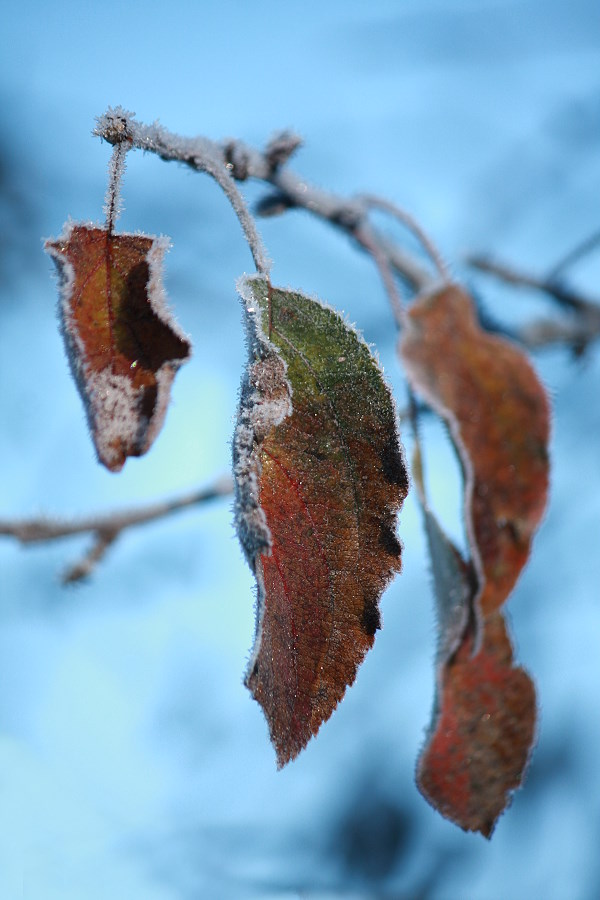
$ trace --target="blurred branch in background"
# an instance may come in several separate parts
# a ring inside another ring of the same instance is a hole
[[[113,513],[89,516],[78,520],[62,521],[47,517],[35,519],[11,520],[0,520],[0,535],[14,538],[24,545],[51,541],[80,534],[92,534],[93,544],[83,558],[69,567],[63,575],[63,583],[71,583],[82,580],[91,574],[95,566],[104,556],[106,552],[127,529],[154,521],[191,507],[229,495],[233,492],[233,482],[230,476],[223,476],[207,487],[169,500],[154,503],[132,510],[123,510]]]
[[[474,255],[467,258],[467,264],[478,271],[488,274],[514,287],[531,289],[541,292],[550,298],[567,312],[567,317],[562,319],[537,319],[522,328],[515,337],[531,350],[557,343],[567,344],[577,356],[582,355],[593,341],[600,337],[600,303],[591,299],[567,285],[563,276],[565,269],[596,248],[600,242],[600,233],[593,235],[572,251],[546,276],[537,276],[496,261],[485,255]]]

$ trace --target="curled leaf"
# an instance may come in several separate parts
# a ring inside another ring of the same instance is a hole
[[[245,682],[265,712],[280,767],[296,756],[329,716],[354,678],[380,624],[379,596],[400,566],[401,548],[395,535],[396,515],[406,497],[408,482],[398,437],[392,397],[366,344],[333,310],[297,292],[272,288],[263,276],[242,279],[239,288],[245,304],[251,358],[243,387],[234,446],[238,532],[258,585],[257,632]]]
[[[421,483],[420,495],[433,570],[439,624],[436,694],[431,729],[418,763],[417,784],[422,793],[439,812],[464,828],[490,836],[513,791],[520,786],[534,740],[536,716],[535,688],[526,671],[513,665],[512,645],[500,610],[529,555],[531,540],[545,508],[548,485],[549,408],[545,393],[523,353],[503,339],[490,336],[479,327],[471,298],[456,285],[447,285],[418,297],[408,315],[399,350],[411,385],[446,422],[462,464],[465,483],[465,515],[472,562],[466,564],[427,508]]]
[[[140,456],[148,450],[162,426],[175,373],[190,356],[190,343],[178,326],[167,308],[161,283],[161,262],[169,241],[141,235],[113,233],[105,228],[69,223],[59,238],[45,244],[57,267],[61,281],[61,326],[71,367],[86,409],[90,429],[99,460],[111,471],[119,471],[128,456]]]
[[[432,729],[417,766],[417,785],[429,802],[445,816],[466,830],[478,831],[489,838],[497,820],[510,801],[511,793],[520,786],[535,737],[536,702],[534,685],[524,669],[513,666],[512,648],[502,613],[496,613],[485,620],[480,647],[476,652],[474,628],[467,630],[458,651],[442,666]]]
[[[426,534],[430,555],[436,602],[438,634],[437,665],[442,669],[460,645],[472,610],[473,582],[470,569],[458,550],[443,531],[436,518],[428,507],[424,506],[423,510]]]
[[[549,475],[548,443],[549,435],[549,404],[544,390],[525,355],[505,339],[489,335],[479,325],[471,298],[457,285],[447,284],[431,293],[420,295],[410,309],[399,349],[410,384],[446,422],[463,466],[465,481],[465,514],[468,540],[480,585],[476,603],[481,614],[488,615],[503,605],[528,557],[533,536],[545,510]]]

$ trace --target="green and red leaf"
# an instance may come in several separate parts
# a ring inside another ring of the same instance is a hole
[[[72,370],[86,409],[90,429],[99,460],[112,471],[119,471],[128,456],[139,456],[147,451],[161,428],[166,412],[172,383],[178,367],[190,357],[190,343],[173,319],[167,307],[161,283],[161,264],[168,240],[133,234],[115,234],[105,228],[68,223],[59,239],[46,242],[46,249],[56,263],[61,281],[61,325]]]
[[[366,344],[333,310],[297,292],[272,288],[263,276],[242,279],[240,291],[245,303],[251,357],[243,388],[234,448],[238,532],[258,585],[257,634],[245,682],[265,712],[280,767],[296,756],[330,715],[351,683],[380,626],[379,597],[400,565],[401,548],[396,537],[396,516],[409,489],[391,395]]]

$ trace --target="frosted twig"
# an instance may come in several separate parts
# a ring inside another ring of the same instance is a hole
[[[577,355],[581,355],[591,342],[600,338],[600,309],[594,320],[586,317],[577,317],[573,320],[560,321],[551,319],[538,319],[520,328],[515,336],[518,341],[531,350],[538,349],[552,345],[559,344],[570,346]]]
[[[179,161],[196,170],[206,171],[218,180],[231,201],[247,236],[259,271],[267,272],[266,258],[252,219],[233,181],[258,180],[275,187],[284,209],[301,208],[326,221],[354,237],[359,225],[363,236],[371,246],[375,243],[387,258],[389,265],[415,289],[420,290],[430,285],[433,279],[414,257],[380,235],[368,221],[368,210],[359,201],[344,199],[311,185],[293,173],[284,163],[300,144],[299,138],[286,132],[273,137],[264,152],[251,147],[239,140],[229,140],[219,143],[203,137],[183,138],[156,124],[148,126],[135,122],[132,115],[120,109],[110,110],[98,119],[95,133],[112,143],[128,139],[133,146],[156,154],[165,160]],[[366,245],[363,239],[359,244],[366,250]],[[235,192],[228,192],[232,185]]]
[[[395,283],[394,276],[388,255],[381,249],[369,231],[362,228],[356,230],[354,236],[357,241],[371,256],[382,278],[397,325],[401,328],[405,324],[406,312]]]
[[[74,564],[65,574],[64,581],[76,581],[90,574],[96,564],[104,555],[107,550],[125,530],[160,519],[187,508],[229,495],[233,492],[233,482],[230,476],[223,476],[209,486],[172,499],[147,505],[136,509],[85,517],[78,520],[67,521],[45,518],[14,520],[0,520],[0,535],[12,537],[22,544],[42,543],[80,534],[92,534],[94,539],[92,547],[79,563]]]
[[[378,209],[391,215],[407,227],[416,237],[434,264],[439,274],[444,281],[449,281],[450,277],[448,269],[437,248],[424,230],[410,213],[386,199],[372,194],[360,194],[357,199],[368,208]]]
[[[110,235],[113,231],[114,225],[122,210],[122,201],[120,191],[121,182],[125,166],[125,158],[129,145],[127,141],[123,141],[114,145],[108,168],[108,183],[105,201],[104,210],[106,216],[107,228]]]
[[[428,503],[426,495],[422,446],[421,445],[419,423],[419,409],[415,395],[410,386],[408,386],[408,400],[406,416],[410,423],[414,441],[411,471],[412,480],[415,485],[419,500],[423,508],[428,508]]]
[[[269,263],[253,219],[235,183],[251,178],[272,186],[275,190],[258,205],[261,215],[276,215],[293,208],[303,209],[349,235],[373,260],[382,278],[398,325],[402,326],[406,317],[394,276],[402,278],[413,290],[420,291],[432,287],[437,279],[426,271],[418,260],[376,229],[369,218],[370,211],[376,208],[395,216],[413,231],[432,260],[442,280],[449,280],[448,270],[433,243],[410,215],[387,200],[367,193],[348,200],[309,184],[286,167],[288,160],[301,144],[300,138],[288,131],[275,135],[263,152],[234,139],[219,143],[202,137],[182,138],[155,124],[149,126],[136,122],[132,114],[116,107],[99,117],[94,133],[112,144],[114,149],[110,164],[106,208],[108,227],[112,228],[119,211],[119,184],[127,151],[134,147],[157,154],[164,160],[178,161],[212,176],[220,185],[231,203],[246,236],[258,271],[268,277]],[[14,521],[0,520],[0,535],[12,537],[24,544],[50,541],[78,534],[92,534],[93,542],[87,553],[65,573],[65,581],[76,581],[88,576],[124,530],[162,518],[175,512],[231,493],[234,487],[230,478],[222,478],[212,486],[169,501],[152,504],[137,510],[87,517],[76,521],[66,522],[45,518]],[[593,339],[600,336],[600,306],[566,287],[555,278],[556,274],[600,241],[599,234],[589,239],[560,263],[546,279],[537,278],[479,257],[468,259],[470,265],[512,284],[530,287],[543,291],[577,315],[568,322],[541,320],[521,329],[515,337],[531,348],[561,341],[581,350]],[[413,397],[409,397],[411,418],[417,443],[416,405]]]
[[[216,144],[203,138],[189,139],[179,137],[156,123],[150,126],[136,122],[132,114],[119,107],[113,110],[109,108],[105,114],[97,119],[97,124],[94,133],[113,144],[127,142],[129,146],[156,153],[165,160],[174,160],[186,163],[196,170],[205,172],[215,179],[228,198],[241,225],[248,243],[258,272],[268,277],[270,267],[264,247],[253,219],[245,202],[220,155],[215,153]],[[115,126],[115,121],[123,127]]]
[[[112,532],[97,532],[94,536],[94,541],[86,554],[79,560],[74,563],[63,572],[62,579],[63,584],[71,584],[82,581],[91,576],[98,563],[103,559],[109,549],[114,543],[118,537],[118,533]]]

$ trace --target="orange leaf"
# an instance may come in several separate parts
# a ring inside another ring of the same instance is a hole
[[[535,688],[525,669],[512,666],[512,648],[502,613],[497,613],[485,620],[481,647],[474,654],[474,629],[467,631],[458,650],[442,669],[433,729],[419,760],[417,771],[417,785],[428,801],[445,816],[466,830],[478,831],[489,838],[498,818],[510,801],[510,795],[521,783],[535,736],[536,709]]]
[[[392,397],[367,346],[337,313],[300,293],[272,288],[264,277],[244,279],[240,289],[246,305],[251,354],[247,380],[243,388],[234,452],[237,495],[237,525],[241,540],[258,583],[257,635],[245,682],[265,712],[280,767],[296,756],[331,714],[355,676],[380,624],[378,601],[386,585],[400,567],[400,546],[395,535],[396,515],[407,493],[407,476],[399,445]]]
[[[526,356],[507,340],[487,334],[478,324],[472,300],[458,285],[448,284],[433,292],[418,296],[407,316],[407,325],[400,342],[400,354],[412,386],[446,422],[463,466],[465,481],[465,514],[468,538],[479,582],[478,609],[485,616],[499,609],[511,591],[528,557],[534,532],[539,524],[546,505],[549,473],[548,447],[549,431],[549,406],[546,394]]]
[[[166,240],[131,234],[114,234],[104,228],[68,223],[59,239],[46,242],[46,248],[56,263],[61,280],[61,325],[72,370],[86,409],[90,429],[99,460],[111,471],[119,471],[128,456],[140,456],[148,450],[162,426],[175,372],[190,356],[190,343],[174,321],[165,303],[160,274],[163,254],[168,244]]]

